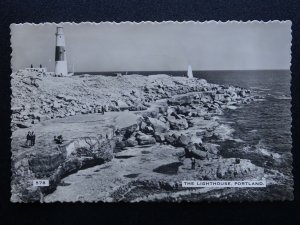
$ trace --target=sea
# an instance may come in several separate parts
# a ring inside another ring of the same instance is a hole
[[[251,160],[252,163],[265,168],[265,172],[270,180],[270,184],[266,188],[238,189],[230,199],[240,198],[252,201],[271,200],[278,200],[293,199],[292,152],[291,151],[292,147],[291,126],[292,121],[291,114],[291,96],[290,89],[291,75],[289,70],[264,70],[238,71],[234,71],[193,71],[194,77],[206,79],[210,83],[225,85],[232,85],[247,88],[264,97],[261,101],[256,101],[233,110],[225,110],[224,115],[220,116],[220,120],[229,125],[234,129],[233,140],[224,141],[221,146],[221,155],[224,157],[237,157]],[[142,71],[134,72],[94,72],[78,73],[74,75],[88,74],[114,76],[118,73],[127,74],[139,74],[143,75],[166,74],[173,76],[186,76],[186,71],[154,71],[148,72]],[[217,198],[222,199],[222,195]],[[225,200],[229,196],[224,196]]]

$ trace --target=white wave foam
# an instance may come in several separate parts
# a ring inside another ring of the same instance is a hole
[[[293,99],[289,96],[288,96],[282,95],[284,96],[274,96],[274,98],[281,100],[289,100]]]
[[[263,91],[269,91],[272,89],[260,87],[249,87],[252,89]]]
[[[273,152],[267,149],[262,142],[263,141],[259,141],[259,142],[256,146],[255,144],[255,148],[253,150],[252,146],[244,146],[243,149],[244,152],[253,153],[265,156],[270,157],[274,159],[280,159],[283,157],[280,154],[276,153]]]

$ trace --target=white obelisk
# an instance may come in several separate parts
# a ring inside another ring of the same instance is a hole
[[[66,76],[68,75],[67,64],[66,54],[65,45],[65,39],[63,31],[63,27],[57,27],[56,38],[55,60],[55,75],[60,76]]]
[[[187,77],[189,78],[193,78],[193,74],[191,65],[189,65],[188,68]]]

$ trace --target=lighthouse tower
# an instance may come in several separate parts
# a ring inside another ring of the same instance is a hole
[[[193,78],[193,74],[191,65],[189,65],[188,68],[187,77],[189,78]]]
[[[67,64],[66,54],[65,45],[65,39],[63,31],[63,27],[57,27],[56,36],[56,40],[55,59],[55,75],[60,76],[66,76],[68,75]]]

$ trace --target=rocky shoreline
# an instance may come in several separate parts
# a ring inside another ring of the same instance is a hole
[[[27,71],[21,70],[11,75],[12,97],[11,103],[12,115],[12,129],[25,128],[46,120],[83,114],[100,113],[104,110],[107,111],[121,111],[125,110],[134,111],[146,110],[151,102],[161,99],[170,98],[171,96],[193,92],[205,93],[194,100],[195,104],[202,102],[203,106],[215,111],[218,107],[235,109],[236,104],[244,103],[248,103],[253,100],[249,95],[249,90],[237,87],[208,84],[204,79],[187,79],[183,77],[173,77],[166,75],[155,75],[146,77],[139,75],[122,76],[112,77],[83,75],[70,78],[62,77],[53,77],[45,72],[39,71]],[[171,101],[169,105],[173,105]]]
[[[249,90],[238,87],[211,84],[202,79],[192,79],[162,75],[144,76],[134,75],[111,77],[85,75],[71,78],[58,78],[39,72],[28,74],[20,71],[12,75],[13,92],[12,99],[12,173],[12,202],[21,202],[44,201],[45,195],[48,202],[55,201],[46,195],[56,190],[64,177],[79,170],[96,165],[111,165],[122,175],[121,168],[114,164],[115,160],[120,164],[127,160],[126,169],[132,173],[124,174],[121,180],[115,180],[111,183],[115,188],[107,187],[105,196],[96,199],[102,201],[136,201],[142,197],[138,194],[142,191],[144,196],[143,200],[151,200],[151,195],[155,194],[155,199],[160,199],[159,195],[154,191],[165,192],[193,192],[188,188],[181,188],[181,180],[259,179],[264,177],[264,169],[253,164],[250,160],[237,158],[222,158],[219,153],[221,147],[220,142],[231,139],[232,128],[219,122],[218,117],[225,110],[233,110],[260,98]],[[68,126],[68,118],[86,118],[90,115],[107,118],[96,123],[100,126],[95,128],[93,124],[86,125],[92,135],[88,135],[81,130],[74,134],[75,130]],[[41,143],[37,142],[37,146],[31,149],[25,150],[20,147],[26,133],[30,128],[41,132],[45,129],[44,135],[50,136],[44,139],[41,133]],[[53,143],[52,138],[47,130],[52,121],[56,121],[58,129],[65,129],[69,138],[65,144],[58,146]],[[32,179],[49,179],[50,187],[32,187]],[[31,76],[41,78],[32,85],[29,81]],[[196,168],[191,170],[191,157],[196,159]],[[149,199],[145,193],[144,189],[150,189]],[[110,175],[101,170],[104,179]],[[73,201],[68,198],[64,201]],[[105,115],[100,114],[105,110]]]

